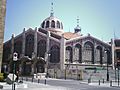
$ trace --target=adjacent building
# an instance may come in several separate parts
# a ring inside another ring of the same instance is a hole
[[[3,45],[4,31],[5,21],[6,7],[6,0],[0,0],[0,73],[1,71],[2,61],[3,49]]]
[[[118,68],[119,65],[120,67],[120,39],[112,39],[111,42],[112,47],[111,45],[112,49],[112,60],[114,68]]]

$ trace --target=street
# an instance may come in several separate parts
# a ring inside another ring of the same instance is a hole
[[[36,82],[37,86],[38,88],[40,83],[40,85],[43,85],[43,87],[47,87],[47,85],[51,86],[56,89],[53,90],[117,90],[120,88],[116,87],[109,87],[95,86],[89,85],[86,83],[81,83],[81,81],[71,80],[57,79],[52,79],[50,78],[46,79],[46,86],[45,83],[45,79],[42,79],[38,81],[38,79],[34,79],[33,82],[32,82],[32,79],[30,77],[29,79],[28,77],[27,82],[29,82],[28,88],[31,87],[32,87],[34,86],[30,83],[33,83],[34,82],[35,84]],[[50,89],[49,90],[51,89],[48,88],[46,88],[46,90]],[[35,89],[36,87],[33,89],[36,90],[38,89]],[[26,80],[25,78],[24,80]]]

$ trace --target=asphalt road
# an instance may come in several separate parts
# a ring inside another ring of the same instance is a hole
[[[116,87],[105,87],[97,86],[93,86],[86,84],[84,84],[79,81],[73,80],[69,80],[55,79],[46,79],[46,85],[48,85],[62,87],[69,88],[66,90],[116,90],[120,89],[120,88]],[[45,79],[42,79],[38,81],[37,79],[34,79],[33,82],[39,83],[37,82],[44,84],[45,84]],[[32,79],[30,78],[26,81],[32,82]],[[24,80],[26,80],[25,78]],[[62,90],[61,88],[60,90]]]

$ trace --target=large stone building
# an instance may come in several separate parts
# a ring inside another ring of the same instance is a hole
[[[3,44],[4,32],[5,20],[6,6],[6,0],[0,0],[0,73],[1,71],[2,60],[3,50]]]
[[[24,28],[22,33],[16,36],[12,35],[12,38],[6,42],[4,44],[3,64],[3,72],[12,72],[13,70],[13,62],[12,57],[14,52],[18,52],[18,61],[16,61],[16,71],[18,70],[21,76],[22,75],[31,75],[39,73],[47,73],[52,77],[71,77],[75,75],[82,74],[82,70],[87,69],[85,68],[90,68],[95,69],[93,68],[99,67],[106,68],[108,63],[109,67],[110,66],[112,62],[111,55],[111,46],[108,44],[94,37],[89,34],[87,36],[83,36],[81,33],[81,29],[79,25],[79,23],[74,30],[74,33],[70,32],[64,32],[64,28],[63,24],[59,19],[55,17],[53,12],[51,12],[50,16],[44,20],[39,28],[36,27],[35,29],[30,28],[26,30],[25,28]]]

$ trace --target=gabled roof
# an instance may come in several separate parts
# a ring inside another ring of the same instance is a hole
[[[32,32],[34,32],[34,29],[30,28],[26,30],[25,33]],[[21,33],[15,36],[14,39],[16,39],[20,37],[21,35],[22,37],[23,32],[21,32]],[[10,42],[11,39],[7,40],[9,41],[4,42],[4,45]]]
[[[110,44],[104,42],[90,35],[86,36],[80,36],[79,34],[79,37],[75,37],[70,39],[71,40],[67,40],[67,42],[69,42],[80,39],[90,38],[95,40],[105,45],[110,46]]]

